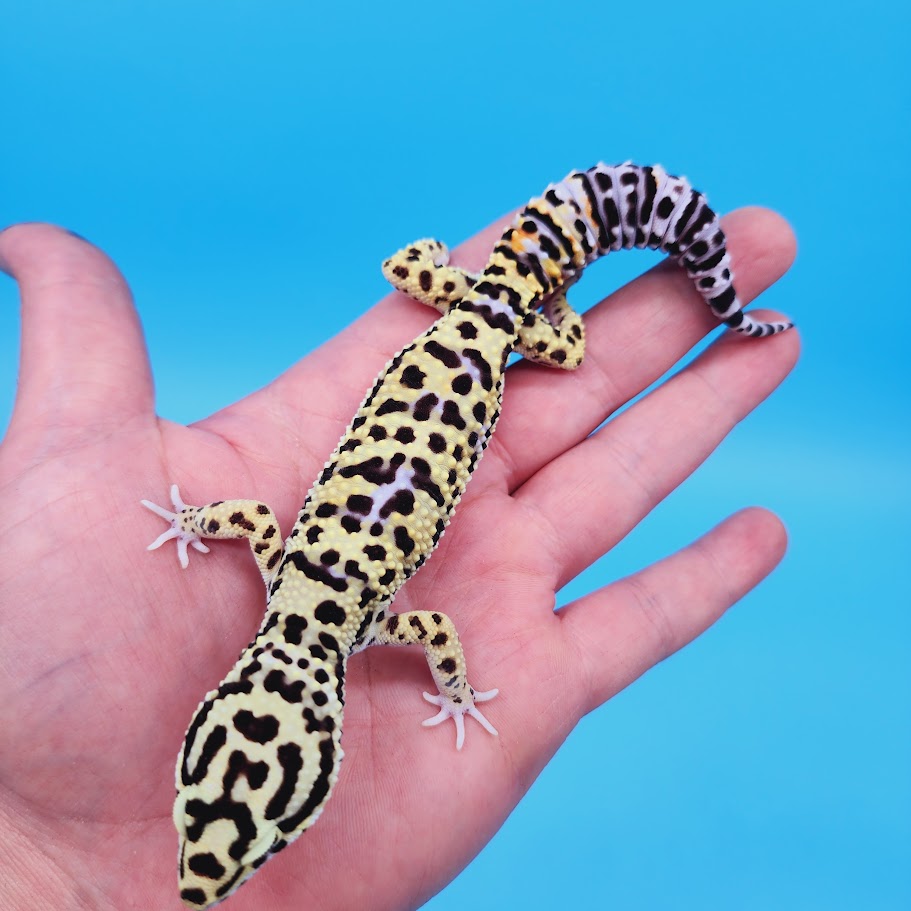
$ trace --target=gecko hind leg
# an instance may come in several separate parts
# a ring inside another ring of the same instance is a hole
[[[488,701],[499,693],[496,689],[479,693],[468,683],[463,649],[453,623],[447,615],[430,611],[412,611],[399,614],[390,614],[381,622],[374,625],[372,636],[376,644],[395,645],[419,644],[423,647],[430,671],[437,686],[438,696],[424,692],[424,698],[441,709],[436,715],[424,721],[423,726],[434,726],[451,717],[454,721],[457,733],[456,748],[460,751],[464,742],[464,715],[469,715],[479,722],[488,732],[496,736],[497,731],[477,708],[476,703]]]
[[[167,541],[176,539],[179,562],[184,569],[188,566],[188,546],[205,553],[210,549],[202,542],[202,538],[247,539],[260,572],[268,588],[283,553],[283,541],[277,520],[272,510],[264,504],[254,500],[231,500],[219,501],[203,506],[194,506],[183,503],[176,484],[171,486],[170,493],[174,512],[146,500],[141,500],[142,505],[170,523],[170,527],[148,546],[148,550],[155,550]]]
[[[382,273],[394,287],[422,303],[445,313],[467,295],[479,279],[479,275],[449,264],[449,250],[443,243],[430,239],[421,239],[397,252],[383,263]],[[540,312],[530,309],[519,326],[515,351],[533,362],[571,371],[582,362],[585,342],[582,318],[568,303],[564,291],[558,290],[541,304]]]

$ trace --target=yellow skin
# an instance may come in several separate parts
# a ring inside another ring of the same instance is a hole
[[[10,530],[0,551],[0,671],[3,675],[0,828],[8,874],[0,879],[2,908],[178,908],[173,882],[172,755],[199,697],[231,664],[261,614],[261,579],[250,558],[225,545],[186,574],[167,572],[140,552],[162,523],[123,508],[139,490],[166,489],[169,477],[180,476],[186,496],[202,503],[224,491],[241,491],[271,504],[287,527],[370,382],[391,355],[430,323],[426,310],[396,293],[268,387],[190,428],[155,418],[150,374],[139,325],[126,285],[108,258],[83,241],[49,226],[23,225],[0,232],[0,262],[19,282],[23,304],[22,369],[14,416],[0,450],[0,505]],[[699,633],[773,568],[785,548],[781,523],[760,509],[738,514],[683,551],[553,612],[554,592],[606,551],[698,466],[733,425],[775,388],[797,357],[795,332],[753,346],[722,339],[696,361],[588,439],[604,418],[660,376],[714,325],[683,275],[660,267],[589,312],[587,370],[558,376],[526,363],[510,368],[508,403],[497,437],[436,557],[400,592],[396,610],[435,609],[443,591],[476,671],[505,686],[495,705],[500,738],[480,737],[456,754],[450,732],[420,732],[414,719],[428,674],[420,654],[373,648],[350,661],[345,729],[346,772],[319,825],[232,899],[232,909],[288,911],[318,903],[327,910],[366,906],[381,911],[418,906],[456,874],[487,841],[582,714],[594,708]],[[753,296],[783,273],[794,253],[790,234],[778,218],[754,209],[725,220],[741,292]],[[493,228],[457,251],[456,261],[479,269],[499,229]],[[22,566],[41,566],[40,584]]]

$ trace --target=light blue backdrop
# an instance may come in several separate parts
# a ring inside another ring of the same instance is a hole
[[[0,28],[3,122],[0,146],[0,221],[51,220],[76,230],[112,254],[135,290],[157,377],[160,412],[173,419],[192,421],[258,387],[350,321],[386,291],[377,264],[396,247],[427,232],[456,243],[575,167],[630,158],[686,173],[722,211],[753,202],[777,208],[793,222],[801,242],[797,264],[766,300],[798,319],[806,350],[794,377],[629,539],[560,596],[566,600],[674,550],[740,506],[762,502],[784,517],[793,541],[782,569],[705,636],[583,722],[485,853],[426,907],[433,911],[515,908],[897,909],[911,907],[911,598],[908,585],[909,427],[907,252],[909,136],[908,5],[874,0],[861,5],[781,2],[612,3],[310,4],[299,2],[32,2],[6,5]],[[243,340],[267,354],[244,375],[186,375],[184,351]],[[0,281],[0,427],[8,417],[15,381],[17,338],[14,285]],[[628,253],[584,281],[575,300],[590,303],[652,262]]]

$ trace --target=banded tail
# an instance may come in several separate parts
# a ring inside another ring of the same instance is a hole
[[[761,322],[746,314],[734,288],[729,254],[719,220],[702,193],[694,190],[686,178],[669,175],[660,166],[642,167],[628,163],[612,166],[601,163],[585,171],[575,171],[525,206],[497,244],[483,275],[493,281],[513,271],[535,289],[538,307],[576,281],[584,266],[615,250],[646,247],[666,252],[686,269],[697,289],[716,317],[737,332],[756,337],[776,334],[793,326],[787,321]]]

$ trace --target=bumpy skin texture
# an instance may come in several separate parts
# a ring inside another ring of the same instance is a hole
[[[196,507],[184,505],[173,489],[174,513],[145,502],[172,525],[152,546],[174,537],[185,566],[187,545],[203,550],[202,537],[247,537],[266,584],[268,609],[260,629],[219,688],[207,694],[190,725],[177,767],[174,819],[180,837],[179,870],[181,897],[190,908],[209,908],[231,894],[254,871],[316,821],[333,789],[340,765],[345,671],[348,657],[371,644],[420,644],[440,695],[424,695],[441,709],[427,724],[454,718],[461,748],[465,713],[496,733],[475,705],[497,694],[476,692],[468,682],[464,655],[455,628],[446,614],[424,611],[389,613],[395,592],[434,550],[497,423],[506,359],[512,350],[551,366],[574,370],[584,358],[584,328],[563,295],[588,263],[612,250],[644,245],[665,250],[684,265],[715,315],[737,331],[757,337],[783,331],[790,323],[759,323],[743,313],[735,292],[723,232],[703,196],[662,170],[623,164],[575,172],[528,204],[505,232],[479,276],[449,266],[446,248],[435,241],[419,241],[384,262],[384,272],[396,286],[443,312],[442,318],[389,362],[312,489],[282,549],[277,521],[266,505],[241,499]]]

